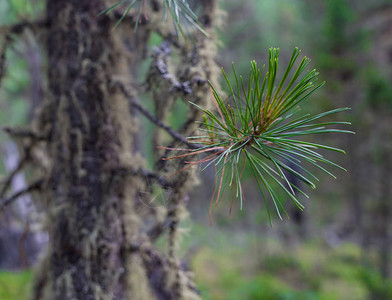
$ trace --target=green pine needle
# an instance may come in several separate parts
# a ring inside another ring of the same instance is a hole
[[[302,136],[330,133],[354,133],[345,129],[330,128],[335,125],[347,125],[351,123],[335,121],[318,122],[323,118],[350,108],[341,108],[317,114],[313,116],[309,114],[299,115],[301,102],[307,98],[322,86],[324,82],[316,84],[318,73],[314,70],[304,72],[311,59],[304,57],[295,71],[294,66],[301,52],[296,47],[281,79],[277,79],[279,56],[279,49],[271,48],[269,52],[268,72],[263,73],[264,67],[260,70],[256,62],[251,62],[248,82],[244,82],[242,76],[238,76],[233,63],[235,83],[233,87],[224,71],[222,70],[229,92],[229,99],[224,100],[210,83],[215,102],[216,112],[210,111],[192,103],[196,107],[202,110],[206,115],[200,129],[205,135],[190,137],[189,140],[201,146],[196,152],[210,152],[211,154],[198,162],[215,166],[218,186],[212,199],[217,205],[225,188],[233,189],[233,199],[238,199],[242,208],[244,196],[241,181],[242,174],[245,164],[250,166],[267,207],[268,214],[271,222],[269,205],[271,201],[280,219],[285,213],[284,200],[289,199],[302,211],[304,207],[300,202],[298,196],[307,194],[287,179],[287,175],[291,174],[310,187],[315,189],[318,178],[302,164],[303,160],[335,178],[335,177],[325,166],[331,166],[344,169],[326,158],[317,151],[320,149],[344,153],[341,149],[317,143],[301,140]],[[225,179],[230,183],[224,185]]]
[[[189,6],[187,0],[163,0],[163,22],[167,21],[167,10],[171,17],[177,37],[181,34],[185,41],[187,40],[183,25],[187,24],[197,29],[204,34],[208,35],[203,27],[198,20],[197,16],[192,10]],[[98,15],[109,14],[115,9],[121,5],[127,5],[121,17],[114,26],[117,27],[123,20],[133,8],[137,7],[137,16],[135,26],[135,32],[136,30],[142,13],[145,14],[146,0],[122,0],[117,3],[106,9],[100,12]]]

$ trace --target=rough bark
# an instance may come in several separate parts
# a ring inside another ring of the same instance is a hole
[[[137,163],[132,152],[132,133],[136,130],[131,116],[128,101],[121,95],[111,91],[110,86],[113,77],[127,74],[127,63],[116,40],[116,33],[112,31],[107,17],[98,17],[99,12],[104,8],[103,1],[77,0],[66,1],[50,0],[47,5],[47,17],[49,24],[46,47],[48,52],[49,112],[51,126],[49,156],[52,163],[50,178],[47,184],[47,204],[50,211],[49,223],[51,242],[49,254],[48,280],[54,295],[48,295],[46,299],[127,299],[126,291],[130,288],[125,275],[136,270],[138,266],[132,266],[129,255],[125,251],[137,231],[138,221],[132,206],[135,191],[132,187],[132,179],[128,176],[117,176],[115,170],[122,168],[137,168]]]

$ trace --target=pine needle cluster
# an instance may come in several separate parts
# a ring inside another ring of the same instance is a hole
[[[186,41],[187,39],[186,28],[190,27],[194,27],[207,36],[207,33],[203,27],[200,23],[196,14],[190,7],[187,0],[162,0],[163,4],[163,22],[167,21],[168,12],[170,14],[174,27],[175,32],[177,36],[181,35]],[[137,29],[137,27],[141,19],[140,18],[142,15],[146,20],[149,17],[146,14],[146,0],[122,0],[117,3],[102,11],[100,14],[109,14],[115,9],[124,4],[125,8],[122,15],[116,23],[115,27],[117,27],[130,12],[133,9],[138,12],[136,14],[135,27],[135,32]],[[189,26],[183,26],[184,24]]]
[[[348,130],[332,128],[336,125],[349,125],[349,122],[333,121],[320,122],[321,119],[350,108],[336,109],[314,115],[301,113],[300,104],[322,86],[324,82],[316,84],[318,72],[315,70],[305,71],[311,60],[305,56],[296,68],[293,68],[300,54],[300,50],[295,48],[281,79],[277,80],[279,57],[279,49],[271,48],[269,52],[268,69],[264,74],[265,67],[260,69],[255,61],[251,61],[249,78],[246,83],[242,76],[238,76],[233,63],[232,69],[236,84],[231,84],[224,70],[222,70],[230,95],[224,100],[211,84],[216,111],[210,111],[193,103],[192,104],[205,113],[204,122],[200,122],[200,130],[203,134],[187,138],[192,142],[200,146],[197,150],[181,149],[189,153],[167,158],[171,159],[205,153],[210,154],[200,160],[188,163],[192,165],[199,164],[214,165],[216,172],[216,184],[211,203],[215,200],[217,206],[225,188],[232,189],[231,211],[235,199],[239,199],[241,210],[243,205],[244,191],[241,182],[242,175],[246,165],[252,170],[261,194],[265,202],[270,221],[271,217],[269,202],[271,201],[280,219],[283,214],[287,214],[284,207],[284,202],[288,197],[300,210],[304,208],[297,195],[308,197],[302,189],[286,178],[289,173],[311,188],[315,188],[318,179],[308,168],[309,164],[315,166],[331,176],[336,177],[325,167],[330,166],[345,169],[324,157],[318,150],[322,149],[344,153],[342,149],[303,140],[304,136],[329,133],[354,133]]]

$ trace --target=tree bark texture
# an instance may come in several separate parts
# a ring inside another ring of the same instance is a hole
[[[133,272],[125,250],[132,238],[133,231],[137,232],[137,221],[130,203],[135,196],[131,178],[124,176],[116,176],[115,170],[121,167],[133,167],[137,164],[132,153],[132,134],[135,130],[127,101],[123,96],[114,94],[110,87],[111,79],[116,75],[125,75],[128,64],[116,43],[116,33],[112,30],[107,18],[98,18],[99,12],[104,8],[103,1],[77,0],[66,1],[58,0],[49,0],[47,6],[47,17],[50,25],[47,39],[49,96],[51,101],[50,114],[52,126],[50,136],[52,141],[49,153],[52,163],[52,172],[48,186],[51,230],[50,275],[53,292],[52,299],[125,299],[129,283],[124,279],[127,272]]]

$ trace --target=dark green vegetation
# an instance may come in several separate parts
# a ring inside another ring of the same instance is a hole
[[[29,296],[31,285],[32,275],[31,271],[10,272],[2,271],[0,274],[0,299],[5,300],[10,300],[25,299]]]
[[[246,234],[242,233],[234,235],[227,233],[215,232],[198,225],[185,238],[184,245],[193,245],[197,243],[200,247],[190,262],[191,266],[195,273],[195,280],[202,293],[204,299],[224,300],[228,299],[271,300],[331,300],[350,299],[365,300],[369,299],[371,291],[392,297],[392,284],[382,285],[383,280],[376,271],[361,265],[361,250],[358,245],[347,243],[343,244],[336,248],[329,248],[321,241],[308,241],[300,245],[293,245],[289,251],[274,238],[263,238],[256,234]],[[0,272],[0,296],[2,300],[19,300],[27,297],[31,283],[32,272]],[[376,257],[376,252],[371,254]]]
[[[214,240],[205,240],[205,245],[201,246],[192,262],[195,272],[196,281],[203,292],[205,299],[233,299],[272,300],[276,299],[289,300],[311,300],[370,299],[370,290],[375,290],[391,297],[392,289],[381,291],[382,286],[377,286],[382,280],[376,272],[361,265],[361,250],[357,245],[348,243],[342,244],[333,249],[329,248],[321,241],[308,241],[299,245],[291,245],[289,249],[274,239],[264,238],[254,234],[236,235],[221,234]],[[230,243],[230,248],[226,246]]]

